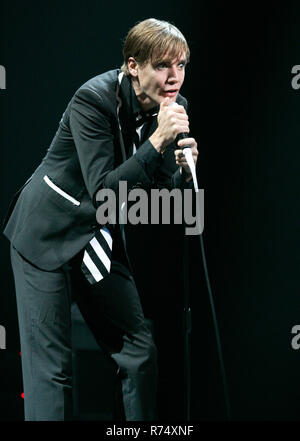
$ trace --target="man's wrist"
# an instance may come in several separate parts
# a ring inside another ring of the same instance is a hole
[[[180,170],[180,174],[182,175],[186,182],[187,182],[191,181],[192,177],[192,175],[190,171],[190,169],[188,169],[188,170],[183,167],[180,167],[179,170]]]
[[[149,140],[153,146],[159,153],[163,153],[165,149],[164,142],[163,143],[163,138],[156,130],[149,138]]]

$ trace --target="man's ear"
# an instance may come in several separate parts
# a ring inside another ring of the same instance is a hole
[[[128,69],[131,76],[135,78],[138,76],[138,64],[134,58],[133,57],[129,57],[128,62]]]

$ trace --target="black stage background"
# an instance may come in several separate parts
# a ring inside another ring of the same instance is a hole
[[[127,31],[135,22],[151,17],[169,20],[182,30],[190,44],[191,58],[182,92],[189,100],[192,132],[199,144],[198,174],[200,187],[205,189],[205,228],[204,237],[207,261],[223,347],[233,420],[263,421],[299,420],[299,352],[291,346],[292,326],[300,324],[299,259],[299,129],[300,91],[292,87],[292,67],[300,63],[299,48],[300,6],[295,2],[270,3],[210,1],[121,2],[85,1],[19,2],[12,0],[2,4],[0,14],[0,64],[5,66],[7,77],[6,90],[0,90],[1,200],[1,217],[5,214],[10,199],[38,165],[51,141],[61,116],[74,91],[89,78],[121,64],[121,42]],[[159,239],[155,246],[147,234],[143,243],[132,242],[138,276],[137,281],[147,314],[154,322],[156,337],[160,349],[162,380],[160,402],[163,419],[183,420],[182,327],[182,238],[178,237],[172,246],[171,236],[177,233],[163,227],[154,231]],[[205,283],[198,239],[190,237],[189,242],[191,302],[192,306],[192,384],[191,417],[193,421],[227,420],[210,307]],[[6,328],[6,349],[0,350],[0,420],[23,420],[22,388],[16,310],[8,241],[1,237],[1,275],[0,324]],[[101,361],[88,350],[81,353],[82,373],[82,390],[90,391],[90,415],[108,406],[109,389],[105,391]],[[143,251],[152,246],[152,258],[147,260]]]

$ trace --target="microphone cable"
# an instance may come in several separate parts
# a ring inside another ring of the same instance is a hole
[[[215,308],[211,286],[208,271],[205,253],[204,243],[202,235],[202,231],[200,229],[199,236],[201,253],[203,264],[205,277],[208,293],[212,316],[213,324],[215,332],[216,341],[217,345],[217,349],[219,360],[224,393],[226,411],[228,420],[231,420],[231,410],[228,386],[224,362],[221,342],[217,318]],[[188,146],[183,148],[183,152],[192,174],[195,193],[199,193],[197,178],[196,173],[196,169],[191,150],[192,149]],[[196,208],[196,217],[200,213],[200,209],[199,212]],[[181,137],[187,137],[187,134],[181,134]],[[197,220],[201,227],[201,218]]]

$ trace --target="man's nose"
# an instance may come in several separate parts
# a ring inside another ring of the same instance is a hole
[[[168,73],[168,82],[177,82],[178,80],[178,73],[177,66],[173,66],[169,68]]]

